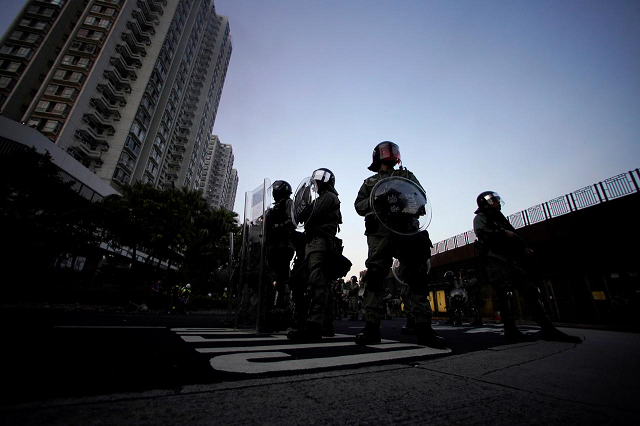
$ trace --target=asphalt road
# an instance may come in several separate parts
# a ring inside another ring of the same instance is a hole
[[[403,336],[400,331],[405,319],[385,320],[382,325],[383,343],[362,348],[353,342],[353,337],[365,324],[357,321],[335,321],[336,336],[315,344],[293,344],[286,339],[286,333],[258,334],[251,330],[234,330],[222,316],[196,314],[179,316],[146,313],[130,314],[71,312],[58,309],[4,309],[2,313],[3,345],[0,360],[5,369],[2,406],[55,398],[89,396],[122,392],[136,392],[155,389],[178,390],[187,385],[208,384],[393,364],[410,365],[422,360],[456,355],[506,345],[500,325],[488,324],[484,327],[452,326],[434,322],[434,329],[447,340],[449,350],[436,350],[415,345],[413,336]],[[535,327],[524,327],[527,332],[536,334]]]

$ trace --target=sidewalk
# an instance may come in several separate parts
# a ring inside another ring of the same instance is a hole
[[[296,424],[306,425],[339,424],[431,424],[497,425],[639,424],[640,365],[637,360],[640,349],[640,334],[587,329],[570,329],[571,333],[583,336],[585,341],[578,345],[540,341],[518,344],[411,363],[204,385],[188,386],[171,391],[157,391],[46,401],[0,410],[0,425],[89,425]]]

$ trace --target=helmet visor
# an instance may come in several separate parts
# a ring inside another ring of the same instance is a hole
[[[501,206],[504,206],[504,202],[501,198],[499,194],[495,192],[488,194],[483,197],[487,202],[488,205],[491,206],[498,204]]]
[[[324,182],[329,182],[331,178],[332,174],[329,172],[324,170],[319,169],[315,171],[314,171],[311,177],[314,180]]]
[[[382,161],[395,161],[396,163],[400,162],[401,158],[399,147],[394,143],[390,142],[386,142],[380,144],[378,148],[379,150],[379,159]]]

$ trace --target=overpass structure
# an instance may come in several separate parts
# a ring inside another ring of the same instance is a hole
[[[640,208],[640,171],[635,169],[507,216],[510,222],[527,241],[536,254],[539,266],[540,287],[555,322],[594,324],[610,324],[640,327],[640,281],[638,274],[640,267],[640,231],[637,224]],[[457,275],[471,269],[477,270],[482,284],[482,296],[485,302],[482,312],[484,317],[494,317],[497,313],[497,302],[494,292],[488,284],[474,246],[476,234],[471,230],[436,243],[432,249],[432,291],[435,314],[446,314],[444,299],[449,290],[442,277],[446,271],[452,271]],[[529,315],[523,301],[519,296],[520,313],[525,320]]]

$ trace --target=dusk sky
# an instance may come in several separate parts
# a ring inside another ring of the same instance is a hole
[[[222,143],[232,144],[240,180],[234,210],[243,218],[244,194],[260,185],[265,178],[287,180],[294,188],[315,169],[323,166],[335,172],[344,223],[338,236],[344,240],[345,254],[354,264],[350,276],[363,270],[367,252],[363,221],[352,206],[362,181],[369,176],[372,149],[380,142],[389,139],[400,146],[404,165],[419,178],[432,204],[433,216],[429,230],[434,243],[471,229],[477,194],[487,189],[501,193],[507,215],[636,168],[640,166],[640,2],[636,0],[491,1],[265,0],[216,0],[216,12],[229,17],[234,48],[214,129]],[[3,10],[1,34],[20,9],[20,2],[0,0]]]

